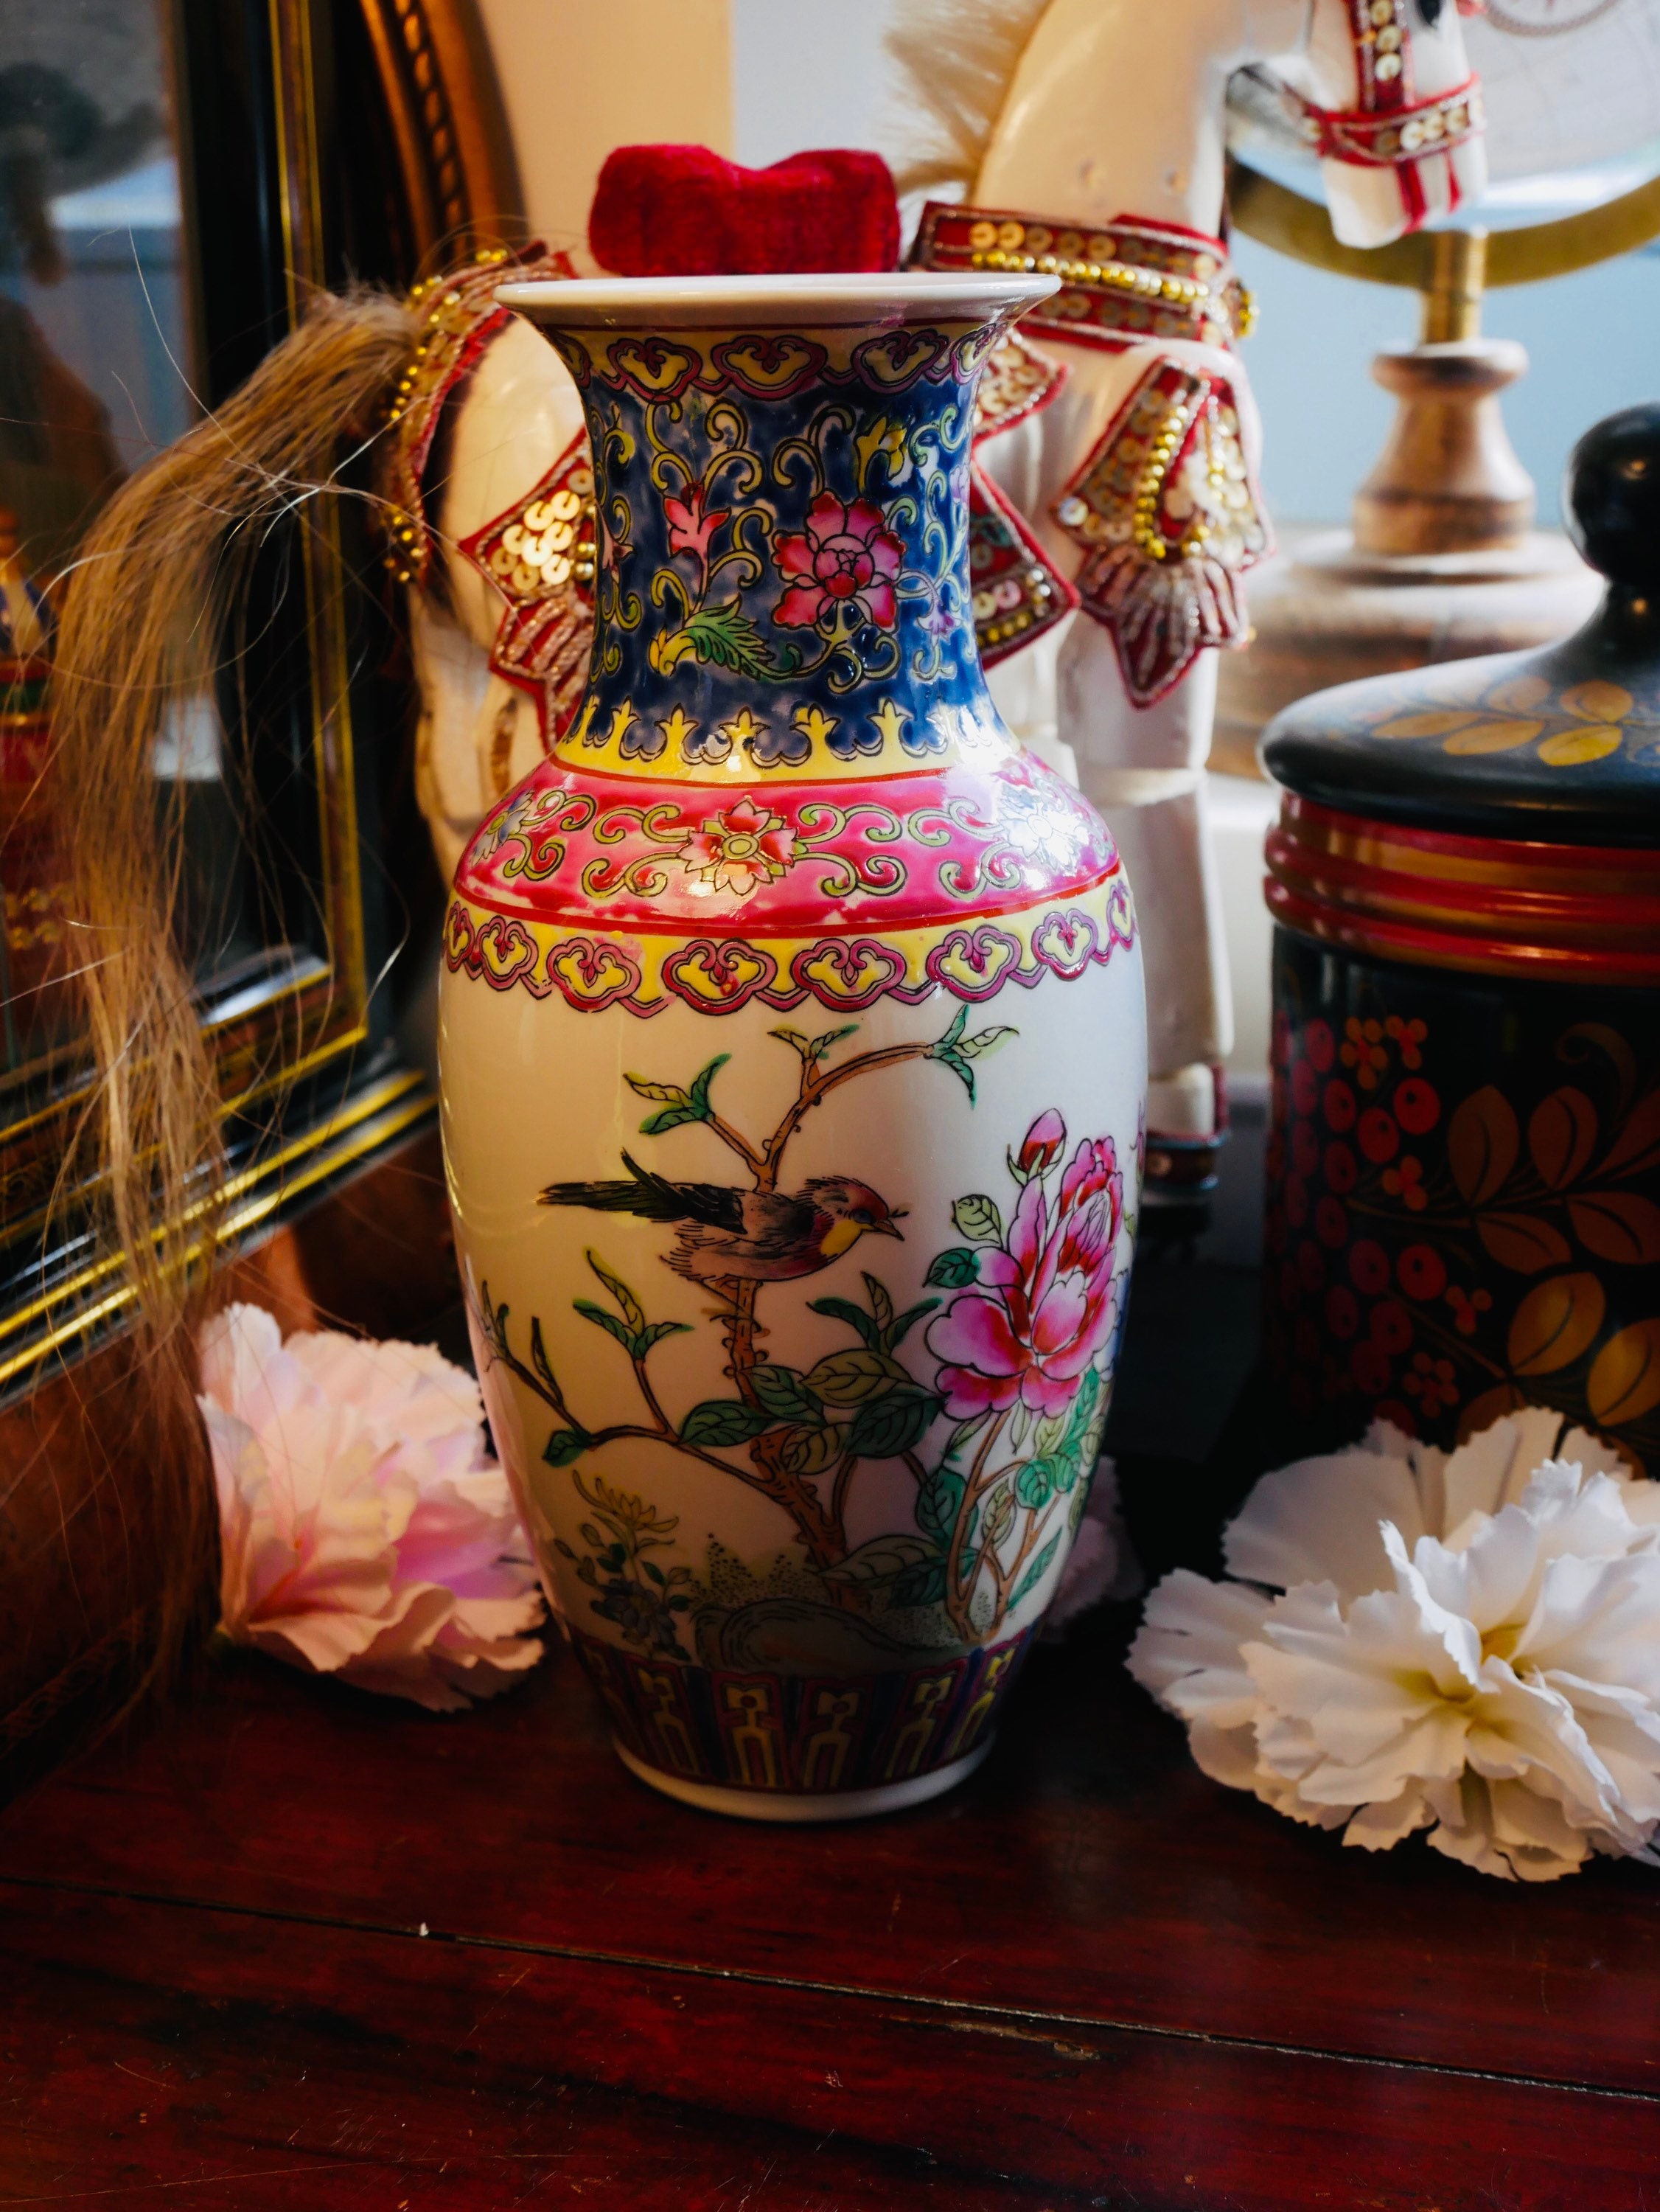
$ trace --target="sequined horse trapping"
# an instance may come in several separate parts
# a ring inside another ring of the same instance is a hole
[[[1270,537],[1245,462],[1234,394],[1227,379],[1168,359],[1151,365],[1053,507],[1054,518],[1086,555],[1075,582],[1083,605],[1113,636],[1127,692],[1136,705],[1149,706],[1177,684],[1204,647],[1242,644],[1248,630],[1239,579],[1270,547]]]
[[[1057,524],[1086,554],[1074,586],[1061,576],[1010,505],[978,471],[973,506],[977,630],[987,664],[1015,650],[1079,604],[1112,635],[1128,696],[1136,706],[1150,706],[1178,684],[1203,648],[1243,643],[1247,628],[1238,579],[1270,548],[1270,533],[1241,450],[1236,394],[1227,375],[1170,355],[1155,360],[1051,509]],[[1018,343],[1024,356],[1045,360],[1026,331],[1120,352],[1163,339],[1227,349],[1251,324],[1251,298],[1233,274],[1221,243],[1171,226],[1124,220],[1101,228],[1062,225],[1000,210],[931,204],[924,214],[917,256],[934,269],[1025,270],[1061,276],[1063,289],[1026,318]],[[1024,414],[979,423],[976,442],[999,434]],[[1015,390],[1035,372],[1025,362],[1005,380]]]
[[[578,436],[520,503],[463,542],[459,550],[500,592],[507,605],[490,654],[491,671],[529,693],[537,704],[545,749],[567,730],[582,700],[592,641],[597,530],[592,466],[585,433]]]

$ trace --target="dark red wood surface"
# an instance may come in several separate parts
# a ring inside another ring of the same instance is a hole
[[[1493,1884],[1411,1846],[1375,1859],[1289,1825],[1198,1777],[1175,1729],[1127,1682],[1109,1632],[1039,1654],[994,1756],[968,1787],[934,1806],[863,1827],[791,1831],[724,1823],[657,1799],[615,1765],[573,1662],[560,1654],[521,1693],[447,1722],[240,1659],[226,1662],[194,1707],[67,1771],[0,1819],[0,2204],[106,2201],[133,2207],[503,2207],[554,2201],[791,2212],[872,2206],[1189,2208],[1203,2212],[1366,2207],[1383,2212],[1621,2212],[1660,2203],[1660,1887],[1644,1869],[1613,1865],[1542,1890]]]

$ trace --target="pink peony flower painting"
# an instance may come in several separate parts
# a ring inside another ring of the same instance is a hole
[[[427,1346],[368,1341],[332,1333],[299,1333],[284,1340],[270,1314],[238,1304],[209,1321],[201,1338],[201,1407],[210,1443],[221,1508],[222,1632],[306,1671],[336,1674],[362,1688],[406,1697],[435,1711],[456,1711],[504,1688],[539,1659],[542,1599],[523,1543],[502,1470],[484,1449],[482,1401],[475,1380]]]
[[[926,1341],[942,1364],[937,1380],[948,1413],[956,1419],[1021,1405],[1039,1416],[1063,1413],[1108,1341],[1114,1322],[1113,1262],[1123,1218],[1123,1179],[1112,1139],[1081,1139],[1052,1194],[1045,1176],[1065,1146],[1065,1124],[1052,1109],[1033,1122],[1022,1144],[1016,1169],[1027,1178],[1004,1243],[982,1247],[976,1255],[977,1283],[961,1292],[930,1325]]]
[[[782,627],[811,628],[845,610],[861,621],[891,629],[897,617],[894,585],[903,566],[904,547],[900,538],[886,528],[884,514],[875,504],[860,498],[845,505],[827,492],[814,500],[803,532],[779,536],[773,556],[780,572],[791,580],[772,617]]]

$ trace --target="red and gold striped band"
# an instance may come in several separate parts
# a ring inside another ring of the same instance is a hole
[[[1660,984],[1660,853],[1462,836],[1387,823],[1330,809],[1288,793],[1266,845],[1266,900],[1276,920],[1306,936],[1368,956],[1479,974],[1639,986]]]

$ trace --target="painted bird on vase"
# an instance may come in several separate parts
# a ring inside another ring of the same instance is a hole
[[[552,1184],[539,1194],[540,1204],[631,1214],[651,1220],[679,1224],[675,1250],[667,1256],[669,1266],[688,1279],[708,1284],[734,1279],[774,1282],[807,1276],[825,1268],[869,1232],[902,1239],[897,1223],[907,1209],[892,1207],[869,1187],[851,1178],[836,1176],[812,1178],[794,1195],[708,1183],[672,1182],[643,1167],[625,1152],[621,1156],[629,1180]]]

